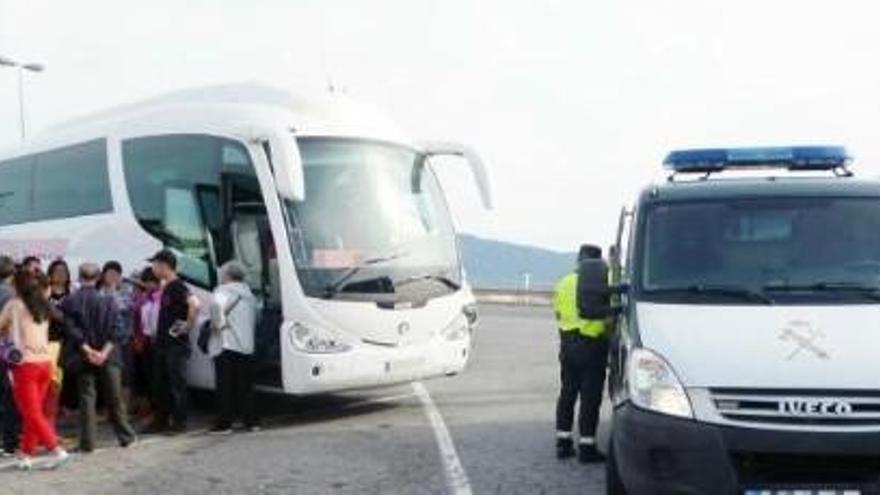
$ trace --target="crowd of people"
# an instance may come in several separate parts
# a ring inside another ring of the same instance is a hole
[[[0,256],[0,416],[3,457],[17,456],[18,468],[58,467],[70,458],[55,430],[59,417],[79,416],[78,452],[91,453],[96,447],[98,409],[103,407],[120,447],[127,448],[139,440],[130,416],[144,419],[143,434],[176,434],[187,430],[188,412],[187,365],[192,353],[190,334],[198,333],[201,350],[214,358],[218,413],[210,434],[230,434],[236,418],[248,432],[259,428],[253,393],[256,300],[245,280],[245,267],[233,260],[220,268],[220,284],[213,293],[203,326],[197,328],[201,303],[177,274],[177,260],[172,251],[162,250],[149,259],[150,265],[127,278],[120,263],[108,260],[102,267],[89,261],[77,266],[77,281],[73,282],[68,264],[60,258],[51,262],[44,273],[41,259],[31,256],[17,262],[9,256]],[[201,335],[207,338],[203,348]]]

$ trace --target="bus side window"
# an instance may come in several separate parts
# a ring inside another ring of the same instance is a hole
[[[132,208],[138,222],[146,231],[166,246],[177,251],[181,257],[181,275],[188,280],[205,288],[211,288],[216,282],[217,266],[233,256],[228,226],[228,211],[223,203],[224,176],[233,175],[249,178],[256,175],[245,147],[237,141],[208,135],[181,134],[132,138],[122,142],[125,179]]]
[[[33,171],[35,159],[32,155],[0,162],[0,225],[11,225],[30,221],[33,217],[32,211]]]
[[[211,256],[201,211],[194,191],[189,188],[180,188],[170,187],[165,189],[165,196],[163,221],[165,228],[174,240],[168,244],[179,252],[180,263],[179,270],[185,277],[203,286],[210,286],[212,282],[212,267]]]

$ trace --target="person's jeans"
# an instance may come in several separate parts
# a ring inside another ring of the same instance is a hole
[[[159,348],[155,349],[153,364],[154,376],[153,376],[155,416],[156,424],[167,424],[169,417],[174,421],[175,427],[185,428],[188,416],[188,393],[186,377],[186,370],[190,349],[172,343],[170,347]]]
[[[607,339],[586,337],[573,332],[563,332],[561,339],[560,357],[561,373],[561,390],[557,405],[557,414],[556,427],[558,432],[572,432],[574,413],[576,402],[580,398],[580,409],[578,417],[579,434],[581,438],[595,437],[605,380],[609,345]]]
[[[45,419],[43,408],[46,394],[51,380],[52,366],[50,362],[27,362],[14,366],[13,371],[13,389],[16,402],[22,421],[21,448],[22,453],[29,456],[34,456],[38,444],[41,444],[51,451],[58,447],[58,441],[54,426]]]
[[[136,435],[129,422],[126,406],[122,397],[122,371],[117,364],[106,364],[100,367],[87,366],[78,375],[79,406],[80,412],[80,448],[85,451],[91,451],[95,448],[96,430],[96,410],[97,388],[99,382],[103,389],[103,397],[114,432],[120,445],[126,445],[133,441]]]
[[[238,413],[246,427],[256,426],[258,421],[254,405],[254,359],[252,355],[248,355],[224,349],[221,354],[214,359],[216,383],[219,413],[215,426],[219,428],[230,428]]]
[[[21,424],[20,416],[16,405],[10,377],[11,372],[5,364],[0,364],[0,423],[2,423],[2,447],[5,452],[13,452],[18,449]]]

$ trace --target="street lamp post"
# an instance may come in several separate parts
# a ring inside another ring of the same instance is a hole
[[[45,68],[42,64],[34,63],[20,63],[6,57],[0,56],[0,66],[12,67],[17,69],[17,81],[19,105],[19,111],[20,131],[22,142],[26,137],[25,106],[24,100],[23,75],[24,71],[36,72],[42,72]]]

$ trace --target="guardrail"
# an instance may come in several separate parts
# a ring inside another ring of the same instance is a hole
[[[532,290],[528,291],[507,289],[474,289],[473,291],[478,302],[492,304],[501,304],[531,306],[550,306],[552,302],[553,291],[547,290]]]

